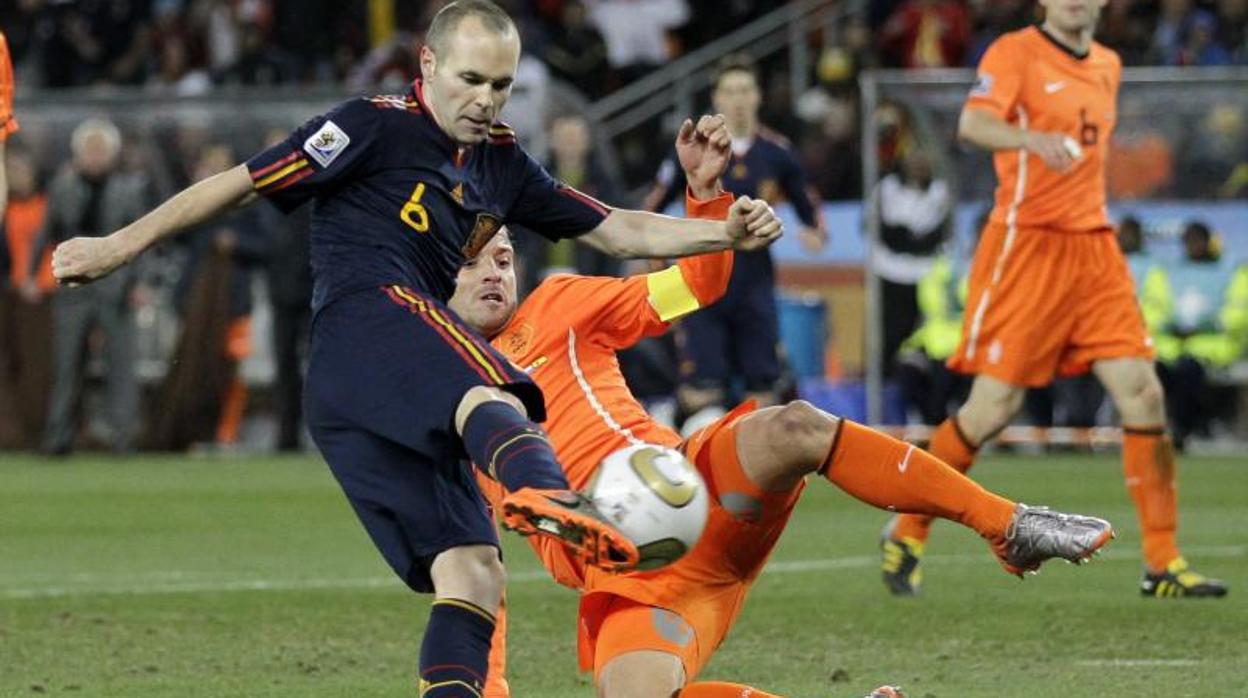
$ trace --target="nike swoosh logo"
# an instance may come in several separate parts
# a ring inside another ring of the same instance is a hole
[[[1053,94],[1063,89],[1066,85],[1065,81],[1057,81],[1055,82],[1047,82],[1044,86],[1044,91],[1049,94]]]
[[[907,450],[904,457],[897,465],[899,472],[905,473],[908,467],[909,460],[915,449],[915,448],[912,444]]]

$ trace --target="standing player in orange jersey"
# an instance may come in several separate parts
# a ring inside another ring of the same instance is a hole
[[[450,307],[541,387],[548,403],[547,431],[571,484],[584,488],[605,456],[630,444],[651,443],[681,448],[707,481],[712,501],[707,527],[695,548],[667,569],[639,574],[600,574],[554,546],[533,539],[535,550],[557,581],[582,591],[578,635],[580,667],[593,672],[600,696],[607,698],[737,698],[744,695],[767,698],[772,694],[736,684],[692,682],[728,633],[798,500],[808,475],[819,474],[855,497],[879,507],[942,516],[970,526],[990,542],[1004,569],[1017,574],[1055,556],[1075,561],[1086,559],[1113,535],[1107,521],[1026,507],[990,493],[920,449],[828,414],[802,401],[757,410],[745,404],[683,441],[676,433],[654,421],[628,392],[615,353],[668,328],[670,322],[716,301],[726,290],[733,262],[732,252],[685,258],[663,271],[623,279],[561,275],[546,280],[518,307],[510,241],[500,234],[460,271]],[[729,137],[720,117],[703,117],[696,126],[686,121],[676,143],[688,179],[687,210],[697,217],[724,218],[734,200],[717,185],[727,161]],[[486,689],[487,698],[507,696],[498,632]],[[488,479],[478,478],[487,496],[497,505],[503,494]]]
[[[3,224],[7,208],[8,190],[5,163],[5,143],[8,137],[20,128],[13,113],[12,106],[14,90],[14,78],[7,41],[2,31],[0,31],[0,248],[7,248],[3,231]]]
[[[1125,480],[1136,507],[1142,533],[1145,570],[1140,590],[1147,596],[1224,596],[1226,585],[1191,571],[1176,545],[1176,463],[1165,425],[1163,391],[1153,366],[1153,349],[1135,297],[1130,271],[1118,247],[1106,208],[1105,164],[1115,119],[1122,64],[1116,53],[1091,39],[1105,0],[1039,0],[1046,12],[1043,24],[1003,35],[988,48],[958,124],[959,138],[993,152],[998,184],[993,210],[973,260],[961,345],[949,364],[954,370],[976,375],[967,403],[934,432],[930,452],[965,473],[980,446],[1006,426],[1021,407],[1026,387],[1047,385],[1054,377],[1093,372],[1109,392],[1122,418]],[[919,564],[932,518],[902,514],[889,524],[883,540],[883,578],[893,594],[917,594],[921,579]]]

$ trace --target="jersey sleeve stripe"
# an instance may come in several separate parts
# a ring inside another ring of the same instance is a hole
[[[308,166],[308,162],[305,158],[301,158],[272,173],[254,181],[254,185],[256,189],[263,189],[300,170]]]
[[[269,194],[279,191],[293,185],[306,178],[311,176],[316,172],[312,168],[308,167],[302,169],[290,176],[283,179],[274,186],[266,188],[262,193]]]
[[[285,166],[297,159],[301,157],[299,152],[295,151],[288,155],[262,168],[251,173],[251,176],[254,181],[264,177],[272,172]]]
[[[558,189],[559,193],[568,196],[581,202],[587,205],[602,215],[605,216],[610,214],[610,208],[597,200],[571,187],[562,184]]]
[[[672,266],[664,270],[648,274],[646,279],[651,303],[663,322],[669,322],[696,311],[700,307],[698,299],[690,288],[678,266]]]

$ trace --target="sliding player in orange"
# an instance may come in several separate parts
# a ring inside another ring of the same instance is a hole
[[[1113,536],[1108,522],[1024,506],[992,494],[918,448],[816,409],[804,401],[759,410],[745,404],[685,441],[647,415],[627,389],[615,353],[668,328],[670,322],[715,301],[725,290],[732,268],[732,253],[689,257],[663,271],[623,279],[561,275],[545,280],[518,309],[510,239],[500,234],[461,270],[450,307],[539,384],[548,402],[548,435],[573,486],[583,488],[605,455],[640,441],[681,448],[706,479],[713,500],[707,526],[699,544],[682,559],[661,571],[639,574],[605,574],[579,564],[557,547],[533,540],[541,559],[560,583],[582,590],[578,641],[581,668],[593,671],[600,697],[765,698],[771,694],[733,684],[692,682],[727,634],[798,500],[808,475],[820,475],[855,497],[879,507],[938,516],[961,522],[986,537],[1005,570],[1016,574],[1037,568],[1047,558],[1083,561]],[[722,218],[734,203],[717,185],[727,158],[729,138],[719,117],[704,117],[696,127],[686,121],[676,142],[689,182],[687,206],[692,216]],[[503,696],[501,652],[496,644],[486,696]],[[482,480],[487,495],[496,503],[502,494]],[[734,206],[763,206],[764,202],[743,199]]]
[[[1164,396],[1153,365],[1153,349],[1135,297],[1132,279],[1106,211],[1105,165],[1115,118],[1122,63],[1116,53],[1091,39],[1105,0],[1039,0],[1046,10],[1044,24],[1003,35],[987,49],[959,122],[959,138],[993,152],[998,184],[994,209],[974,254],[961,345],[948,364],[953,370],[976,375],[968,401],[935,431],[930,446],[932,453],[962,472],[969,470],[978,448],[1005,427],[1021,407],[1026,387],[1047,385],[1055,377],[1094,372],[1114,401],[1122,420],[1124,475],[1140,521],[1145,568],[1140,590],[1146,596],[1224,596],[1226,585],[1191,571],[1176,545],[1176,461],[1165,429]],[[917,594],[921,578],[919,563],[932,518],[926,516],[900,516],[885,530],[883,576],[889,589],[900,596]]]

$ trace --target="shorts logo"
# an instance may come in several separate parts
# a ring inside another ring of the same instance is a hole
[[[304,151],[323,168],[329,167],[332,162],[346,149],[350,142],[349,136],[333,122],[327,120],[320,129],[306,140],[303,146]]]
[[[478,213],[474,227],[461,250],[466,259],[474,259],[477,255],[502,227],[500,219],[488,213]]]
[[[970,96],[987,96],[991,91],[994,79],[989,73],[979,73],[970,91]]]
[[[988,362],[992,364],[997,364],[1001,361],[1003,353],[1003,347],[1001,342],[999,339],[993,341],[988,348],[987,357]]]

